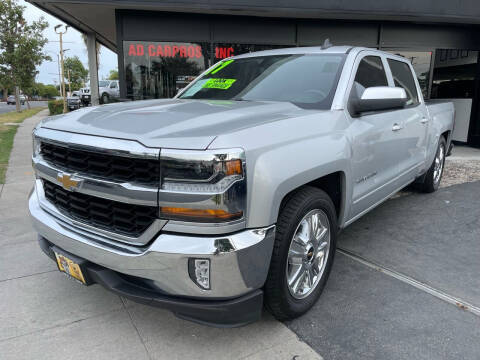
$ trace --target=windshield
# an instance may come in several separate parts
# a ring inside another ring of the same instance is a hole
[[[304,108],[325,109],[330,108],[345,57],[343,54],[302,54],[298,55],[284,55],[249,57],[222,61],[196,80],[179,98],[184,99],[202,99],[252,101],[275,101],[290,102]]]
[[[99,81],[99,87],[108,87],[110,82],[108,81]]]

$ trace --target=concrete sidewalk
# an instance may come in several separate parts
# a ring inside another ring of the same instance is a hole
[[[40,251],[28,216],[27,197],[33,185],[33,172],[31,166],[31,130],[46,115],[46,111],[24,121],[17,131],[8,169],[6,184],[0,187],[0,359],[49,359],[57,358],[80,359],[247,359],[320,359],[319,355],[298,339],[296,335],[283,324],[265,314],[263,320],[246,327],[234,329],[219,329],[206,327],[178,319],[166,311],[133,303],[112,294],[97,285],[84,287],[66,278],[57,271],[55,264]]]

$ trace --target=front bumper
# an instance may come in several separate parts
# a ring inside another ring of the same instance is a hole
[[[158,307],[172,311],[177,317],[204,324],[219,327],[238,327],[256,321],[260,318],[263,305],[263,291],[258,289],[240,297],[226,300],[203,300],[169,296],[153,289],[141,279],[123,275],[114,271],[90,262],[83,262],[82,266],[84,273],[91,282],[99,284],[108,290],[139,303]],[[41,248],[52,260],[56,261],[53,248],[59,249],[39,235],[39,244]]]
[[[169,233],[158,233],[146,246],[133,246],[114,241],[97,233],[92,233],[68,223],[49,211],[37,194],[34,189],[29,197],[29,208],[35,229],[49,243],[104,269],[138,278],[149,285],[151,290],[163,296],[196,299],[222,301],[230,300],[253,293],[264,285],[269,267],[274,238],[274,227],[248,230],[228,235],[204,236],[191,236]],[[192,281],[188,273],[188,258],[210,259],[210,290],[204,290]],[[105,285],[105,281],[99,279],[98,283]]]

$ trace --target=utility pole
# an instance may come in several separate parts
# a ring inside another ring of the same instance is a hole
[[[60,89],[59,93],[61,94],[62,93],[61,88],[61,76],[60,61],[60,57],[58,53],[57,56],[57,62],[58,68],[59,84]]]
[[[70,69],[68,69],[68,77],[69,93],[71,97],[71,88],[70,73]]]
[[[65,95],[64,68],[63,47],[63,36],[67,31],[69,26],[67,25],[66,24],[65,29],[63,32],[59,29],[64,25],[60,24],[56,26],[55,25],[54,29],[57,34],[59,34],[60,45],[60,49],[61,71],[61,85],[63,101],[63,113],[67,113],[66,94]]]

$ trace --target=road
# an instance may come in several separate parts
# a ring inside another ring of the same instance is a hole
[[[0,114],[9,112],[14,111],[15,111],[16,107],[15,105],[8,105],[4,102],[0,102]],[[33,107],[47,107],[47,101],[30,101],[30,106]],[[26,103],[20,107],[23,109],[27,109],[27,105]]]

